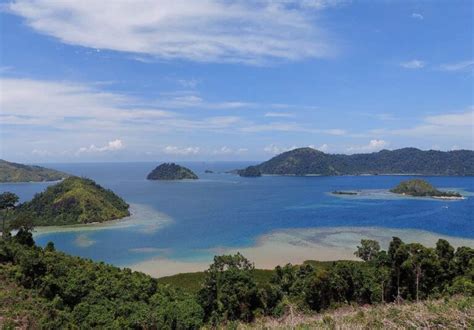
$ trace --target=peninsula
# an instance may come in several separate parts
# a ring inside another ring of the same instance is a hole
[[[267,161],[252,167],[251,171],[241,170],[236,172],[243,177],[248,173],[252,174],[258,171],[262,174],[279,175],[294,175],[298,176],[313,175],[331,176],[336,175],[381,175],[386,174],[390,175],[397,174],[430,175],[465,176],[474,176],[474,150],[459,150],[446,152],[433,150],[425,151],[414,148],[405,148],[391,151],[387,150],[372,153],[347,155],[343,154],[328,154],[308,147],[291,150],[276,156]]]
[[[55,181],[63,179],[69,176],[68,174],[55,170],[33,165],[27,165],[5,161],[0,159],[0,183],[13,182],[34,182]]]
[[[73,176],[66,179],[59,183],[49,187],[43,192],[36,194],[33,199],[20,205],[15,211],[13,217],[13,221],[21,221],[26,218],[33,219],[35,226],[65,225],[82,224],[97,222],[101,222],[123,218],[130,215],[129,210],[129,206],[125,201],[110,190],[103,188],[92,180]]]
[[[195,180],[199,178],[194,172],[187,168],[173,163],[163,163],[150,172],[147,177],[148,180],[179,180],[188,179]]]

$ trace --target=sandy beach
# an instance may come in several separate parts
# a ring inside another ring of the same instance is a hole
[[[257,268],[271,269],[278,265],[289,263],[298,264],[310,259],[323,261],[334,260],[358,260],[353,254],[361,239],[374,239],[380,242],[382,248],[386,249],[393,236],[399,237],[406,242],[418,242],[428,246],[434,246],[439,238],[447,239],[454,247],[463,246],[474,247],[474,240],[445,236],[426,231],[402,229],[391,229],[372,227],[353,228],[343,227],[335,228],[320,228],[294,229],[277,231],[261,236],[255,245],[250,247],[234,248],[219,247],[208,250],[210,258],[206,261],[181,261],[160,257],[151,259],[132,265],[126,266],[134,270],[143,272],[155,277],[162,277],[184,272],[204,271],[212,261],[212,255],[224,254],[241,253],[253,262]]]

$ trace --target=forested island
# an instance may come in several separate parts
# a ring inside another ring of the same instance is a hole
[[[148,180],[181,180],[186,179],[195,180],[199,178],[194,172],[187,168],[173,163],[163,163],[150,172],[147,177]]]
[[[259,167],[254,166],[250,166],[244,169],[236,171],[240,176],[245,177],[260,177],[262,174],[258,168]]]
[[[50,187],[43,192],[36,194],[32,200],[19,205],[13,212],[11,216],[11,222],[23,222],[31,218],[34,225],[41,226],[83,224],[95,222],[102,222],[122,218],[130,215],[129,210],[129,206],[125,201],[110,190],[106,189],[89,179],[72,176]]]
[[[462,199],[463,197],[460,193],[456,192],[448,191],[441,191],[437,189],[427,181],[420,179],[413,179],[409,180],[403,181],[392,189],[390,191],[393,193],[412,196],[419,197],[428,197],[450,199]]]
[[[65,178],[70,175],[56,170],[40,167],[42,166],[27,165],[5,161],[0,159],[0,182],[32,182],[55,181],[60,180]]]
[[[474,305],[474,249],[467,247],[453,248],[447,241],[440,239],[434,248],[415,243],[407,244],[395,236],[386,251],[381,250],[378,241],[362,240],[355,253],[363,261],[306,262],[301,265],[278,266],[273,270],[257,270],[250,261],[240,254],[216,256],[206,272],[180,275],[160,280],[141,273],[69,255],[55,250],[54,244],[50,242],[44,248],[36,246],[28,227],[21,226],[15,236],[5,233],[0,239],[0,328],[38,328],[59,329],[70,328],[165,329],[186,329],[232,327],[255,325],[267,328],[273,324],[297,317],[300,325],[306,328],[384,328],[388,325],[395,328],[421,327],[434,328],[470,328],[474,323],[472,312]]]
[[[467,176],[474,176],[474,150],[459,150],[446,152],[433,150],[425,151],[414,148],[405,148],[391,151],[385,150],[373,153],[348,155],[342,154],[329,154],[307,147],[292,150],[278,155],[267,161],[253,167],[251,173],[258,171],[262,174],[283,175],[322,175],[326,176],[337,175],[356,175],[405,174],[428,175]],[[240,173],[245,177],[246,171],[242,169]]]

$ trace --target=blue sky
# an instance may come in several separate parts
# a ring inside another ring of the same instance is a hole
[[[411,146],[423,149],[473,149],[474,109],[473,3],[469,1],[364,1],[325,0],[279,1],[154,1],[75,1],[18,0],[1,2],[0,107],[0,158],[23,162],[62,162],[160,160],[263,160],[293,147],[310,146],[331,153],[360,153]]]

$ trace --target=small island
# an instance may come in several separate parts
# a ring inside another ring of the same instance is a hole
[[[199,178],[194,172],[187,168],[173,163],[163,163],[157,167],[151,172],[148,174],[147,179],[150,180],[182,180],[186,179],[195,180]]]
[[[55,170],[42,167],[41,166],[27,165],[5,161],[0,159],[0,182],[4,183],[9,182],[34,182],[57,181],[65,178],[69,176],[68,174]]]
[[[236,171],[241,177],[259,177],[263,175],[257,166],[250,166],[244,169]]]
[[[209,174],[213,174],[214,172],[212,170],[206,169],[204,172],[204,173]]]
[[[407,195],[417,197],[429,197],[443,199],[463,199],[463,196],[457,192],[447,191],[441,191],[437,189],[427,181],[420,179],[410,179],[402,182],[394,188],[390,190],[390,192],[403,195]]]
[[[332,194],[337,195],[358,195],[358,193],[353,191],[333,191]]]
[[[19,221],[25,218],[34,219],[34,226],[64,225],[83,224],[108,221],[123,218],[130,215],[129,206],[123,199],[110,190],[102,187],[90,179],[72,176],[55,185],[50,186],[43,192],[36,194],[33,199],[20,205],[15,211],[12,218]]]

